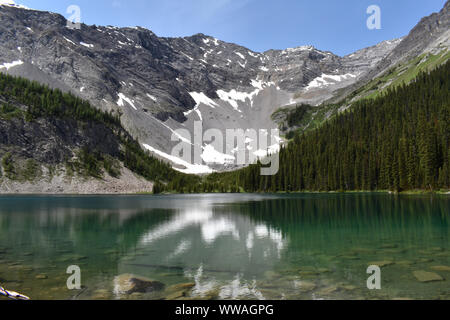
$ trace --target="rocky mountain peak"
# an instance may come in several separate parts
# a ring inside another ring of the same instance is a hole
[[[90,26],[82,24],[80,30],[69,29],[63,16],[52,13],[25,9],[12,5],[0,6],[0,71],[29,78],[73,93],[89,101],[98,108],[120,114],[124,127],[160,157],[170,159],[174,143],[171,138],[176,129],[185,129],[192,133],[195,121],[201,121],[204,129],[213,128],[223,131],[230,128],[271,130],[277,126],[270,117],[279,107],[301,102],[317,104],[332,97],[337,90],[352,85],[374,70],[401,46],[408,46],[416,37],[409,35],[413,39],[387,41],[344,57],[309,46],[301,46],[284,50],[271,50],[261,53],[199,33],[189,37],[179,38],[159,37],[150,30],[139,27]],[[448,32],[448,17],[438,14],[420,23],[431,26],[435,36],[442,34],[442,29]],[[414,33],[423,33],[422,38],[431,32],[428,27],[419,27]],[[224,155],[225,150],[215,150],[223,159],[233,155]],[[218,166],[225,166],[219,161]]]

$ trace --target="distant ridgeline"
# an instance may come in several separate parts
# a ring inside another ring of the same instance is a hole
[[[78,174],[85,177],[101,178],[106,171],[112,177],[120,178],[120,169],[122,165],[150,181],[157,181],[156,186],[171,181],[180,181],[186,184],[195,184],[199,182],[199,178],[182,174],[174,170],[167,164],[151,156],[141,148],[139,144],[121,125],[119,117],[96,109],[87,102],[71,94],[51,89],[38,83],[0,73],[0,156],[1,160],[0,175],[12,180],[29,181],[41,178],[43,166],[52,168],[63,166],[67,174]]]
[[[319,129],[303,134],[297,133],[292,142],[280,151],[280,170],[276,176],[263,176],[259,175],[261,164],[256,164],[235,172],[211,175],[206,179],[225,185],[229,185],[228,189],[239,187],[241,191],[250,192],[309,191],[326,191],[387,190],[398,191],[419,189],[426,190],[450,189],[450,169],[449,160],[450,148],[450,61],[429,73],[421,73],[412,83],[391,89],[377,98],[364,100],[355,103],[350,109],[322,125]]]
[[[450,189],[449,155],[450,151],[450,61],[429,73],[421,73],[414,82],[388,90],[377,98],[359,101],[346,111],[321,125],[318,129],[303,133],[297,133],[291,143],[280,150],[280,168],[278,174],[271,176],[260,176],[260,162],[235,172],[216,173],[203,177],[187,175],[175,171],[167,164],[151,156],[141,148],[138,142],[121,126],[119,117],[99,110],[75,96],[23,79],[0,74],[0,156],[2,160],[0,174],[12,180],[29,180],[38,179],[41,166],[64,165],[69,172],[100,179],[104,173],[120,178],[121,165],[151,181],[155,181],[154,192],[179,192],[183,193],[202,192],[265,192],[387,190],[398,191],[420,189],[425,190]]]

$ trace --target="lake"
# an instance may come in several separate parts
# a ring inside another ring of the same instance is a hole
[[[0,196],[0,285],[38,299],[293,299],[450,299],[450,196],[420,195],[415,196],[362,193],[358,194],[314,194],[272,195],[236,194],[135,196]],[[151,292],[126,294],[119,290],[119,277],[128,274],[157,281],[165,286]],[[381,266],[381,290],[367,289],[367,267],[374,264]],[[72,265],[80,266],[82,290],[68,290],[66,269]]]

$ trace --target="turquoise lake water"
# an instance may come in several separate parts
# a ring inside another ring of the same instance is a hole
[[[402,196],[379,194],[299,194],[293,195],[214,194],[208,195],[133,196],[0,196],[0,285],[36,299],[308,299],[450,299],[450,196]],[[130,274],[162,282],[166,288],[148,293],[120,294],[117,288],[116,276]],[[367,289],[367,267],[374,264],[381,266],[381,290]],[[81,268],[81,290],[68,290],[66,268],[75,264]],[[434,281],[420,280],[416,275],[425,272],[441,279]]]

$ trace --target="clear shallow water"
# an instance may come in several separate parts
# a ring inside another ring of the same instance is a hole
[[[310,194],[288,195],[213,195],[136,196],[102,196],[80,197],[56,196],[0,196],[0,283],[7,289],[18,291],[35,299],[159,299],[163,298],[214,299],[387,299],[402,298],[425,299],[450,299],[450,272],[443,267],[450,267],[450,198],[446,196],[396,196],[380,194]],[[147,294],[119,295],[115,292],[114,277],[123,274],[133,274],[165,283],[167,289]],[[367,290],[367,265],[382,262],[382,290]],[[70,292],[66,286],[66,267],[77,264],[81,268],[83,290]],[[413,271],[425,271],[437,274],[446,280],[423,283],[414,276]]]

